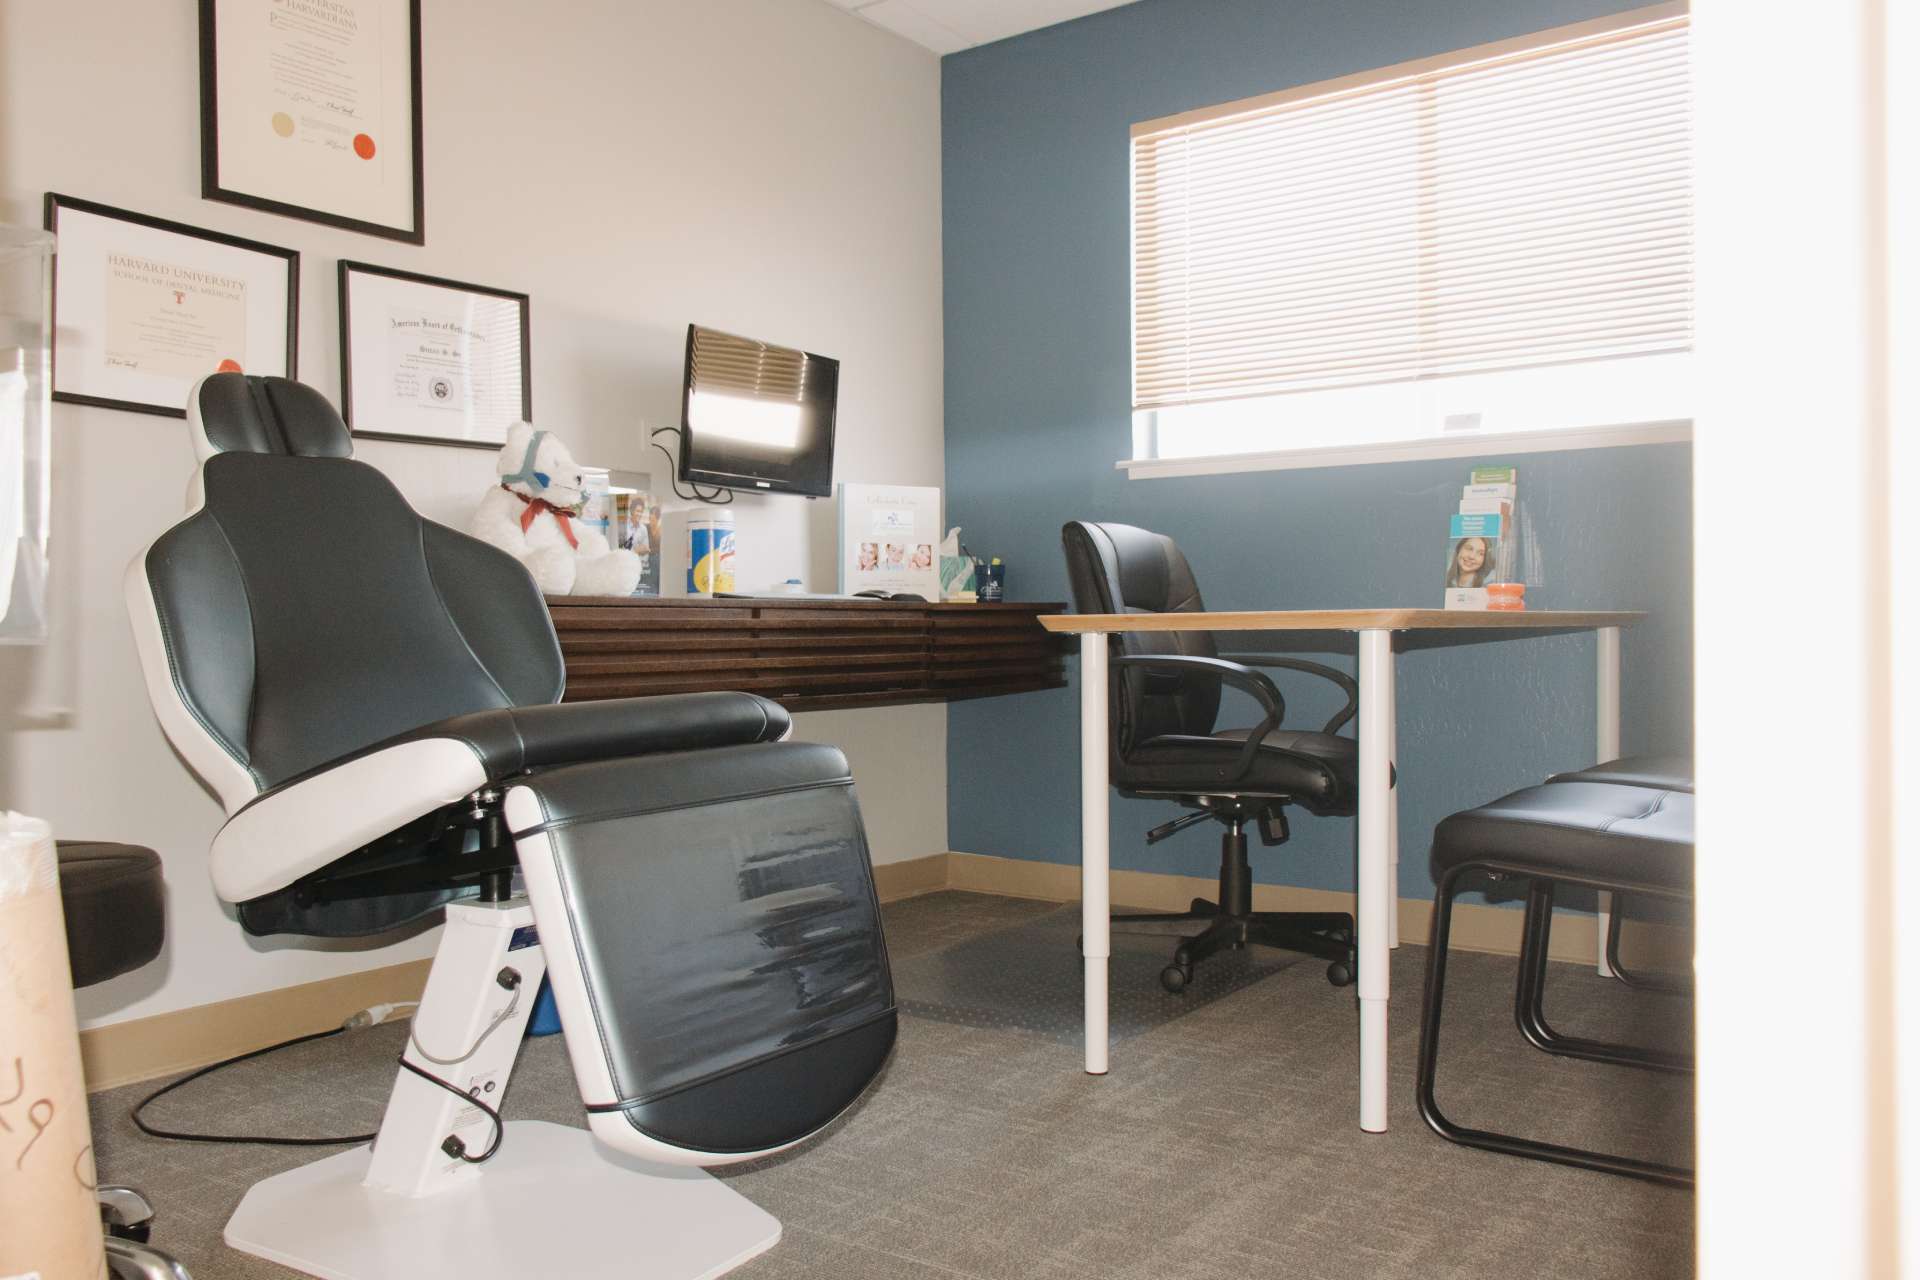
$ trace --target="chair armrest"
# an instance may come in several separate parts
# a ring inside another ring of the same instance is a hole
[[[1326,665],[1301,659],[1265,654],[1223,654],[1223,660],[1249,667],[1281,667],[1317,675],[1334,683],[1345,692],[1347,699],[1345,707],[1324,725],[1322,733],[1334,734],[1357,715],[1359,693],[1356,681],[1346,673]]]
[[[1285,713],[1284,700],[1277,687],[1268,677],[1234,661],[1190,655],[1124,655],[1111,659],[1110,667],[1117,668],[1129,666],[1178,672],[1208,674],[1253,696],[1265,712],[1264,718],[1250,731],[1233,776],[1225,781],[1237,781],[1248,773],[1267,734],[1280,725]]]

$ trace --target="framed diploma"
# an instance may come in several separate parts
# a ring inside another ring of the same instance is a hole
[[[512,424],[532,417],[530,374],[530,299],[524,294],[343,260],[339,265],[343,405],[347,422],[357,436],[498,449]]]
[[[53,399],[184,418],[188,394],[197,379],[219,370],[296,377],[298,252],[51,193],[45,201],[45,226],[56,235]]]
[[[203,197],[417,244],[424,244],[420,0],[200,0]]]

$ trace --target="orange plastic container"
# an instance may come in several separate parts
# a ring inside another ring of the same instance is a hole
[[[1526,588],[1524,584],[1514,583],[1497,583],[1486,585],[1488,610],[1521,611],[1526,608],[1524,597]]]

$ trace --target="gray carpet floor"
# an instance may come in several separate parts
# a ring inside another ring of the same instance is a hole
[[[1077,1042],[1033,1010],[1077,1006],[1076,915],[1048,904],[946,892],[890,905],[885,916],[904,1015],[897,1054],[880,1082],[832,1131],[797,1151],[722,1174],[785,1224],[781,1244],[733,1274],[748,1280],[1065,1280],[1233,1280],[1308,1276],[1358,1280],[1521,1277],[1561,1280],[1691,1277],[1693,1206],[1691,1193],[1456,1147],[1428,1132],[1412,1104],[1424,948],[1405,946],[1394,954],[1390,1133],[1370,1136],[1357,1129],[1357,1032],[1352,989],[1331,989],[1317,960],[1288,961],[1204,1002],[1130,991],[1130,1023],[1104,1079],[1082,1073]],[[1462,954],[1451,965],[1439,1099],[1456,1122],[1690,1163],[1690,1080],[1546,1057],[1522,1042],[1511,1021],[1512,959]],[[166,1126],[274,1133],[351,1133],[376,1127],[405,1029],[390,1025],[324,1040],[202,1080],[157,1105],[150,1118]],[[125,1118],[147,1084],[94,1096],[96,1144],[102,1179],[141,1186],[161,1209],[156,1239],[202,1280],[294,1274],[224,1247],[220,1227],[252,1181],[315,1158],[314,1150],[166,1143],[141,1136]],[[1686,1036],[1685,1002],[1632,993],[1577,966],[1554,966],[1547,1009],[1562,1032],[1676,1045]],[[553,1036],[526,1043],[505,1104],[508,1118],[584,1123],[561,1041]],[[1037,931],[1056,933],[1066,964],[1032,964],[1027,979],[970,992],[962,979],[997,934],[1024,957]],[[1166,941],[1116,937],[1115,974],[1154,974]]]

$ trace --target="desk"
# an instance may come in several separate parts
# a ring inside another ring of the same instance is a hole
[[[1646,617],[1636,612],[1484,612],[1404,609],[1048,616],[1038,620],[1048,631],[1080,635],[1082,870],[1086,1072],[1099,1075],[1108,1071],[1108,958],[1110,954],[1108,635],[1134,631],[1271,631],[1301,633],[1295,639],[1321,638],[1335,648],[1348,633],[1357,637],[1359,701],[1358,903],[1356,915],[1360,1017],[1360,1123],[1363,1130],[1382,1133],[1388,1127],[1387,1054],[1390,949],[1397,944],[1397,797],[1388,784],[1395,751],[1395,651],[1587,631],[1598,632],[1597,759],[1619,756],[1619,630]],[[1607,926],[1602,902],[1601,938]]]
[[[742,690],[762,694],[793,712],[948,701],[1063,687],[1067,640],[1042,630],[1036,618],[1065,610],[1061,603],[954,604],[856,599],[549,596],[546,600],[565,661],[567,702],[704,690]]]

